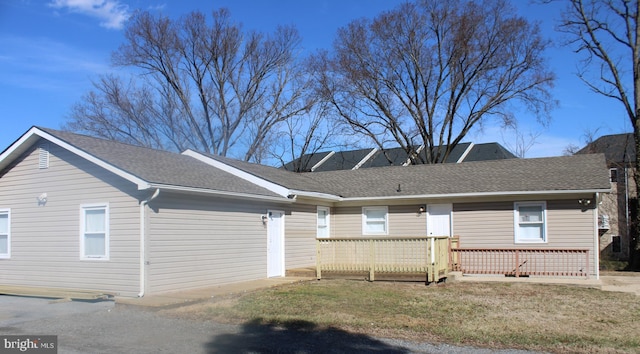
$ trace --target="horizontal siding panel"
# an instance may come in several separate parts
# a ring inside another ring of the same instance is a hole
[[[149,205],[153,211],[149,215],[148,258],[150,262],[148,273],[148,286],[151,293],[172,291],[182,288],[194,288],[204,286],[212,286],[241,281],[266,278],[267,266],[267,227],[263,224],[261,216],[266,214],[268,210],[281,210],[285,212],[284,220],[285,230],[285,268],[315,265],[315,206],[307,205],[282,205],[262,202],[196,197],[184,197],[176,195],[162,194]]]
[[[10,168],[0,175],[0,208],[11,208],[12,246],[11,259],[0,261],[0,282],[4,284],[50,287],[67,287],[107,291],[126,296],[134,296],[138,293],[139,281],[139,220],[138,197],[140,193],[135,185],[51,143],[50,148],[50,168],[42,170],[38,169],[38,152],[36,148],[30,149]],[[110,261],[80,261],[80,204],[97,203],[109,203],[110,213]],[[47,192],[47,204],[38,206],[36,197]]]
[[[419,204],[413,205],[394,205],[388,206],[388,236],[394,237],[411,236],[426,236],[426,213],[418,214]],[[355,207],[342,207],[332,208],[335,212],[332,219],[334,226],[332,229],[331,237],[339,238],[348,237],[359,237],[363,236],[362,223],[362,205]]]
[[[534,243],[529,244],[523,243],[516,244],[514,238],[514,221],[513,202],[463,203],[454,204],[454,213],[453,217],[454,229],[454,234],[459,235],[462,248],[532,248],[589,249],[590,255],[591,275],[596,273],[596,254],[594,250],[594,235],[596,231],[594,221],[594,209],[582,210],[576,199],[568,200],[553,200],[547,201],[547,243],[540,244]]]

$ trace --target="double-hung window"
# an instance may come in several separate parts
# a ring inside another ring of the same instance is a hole
[[[324,207],[318,206],[317,209],[317,238],[328,238],[330,235],[330,222],[329,220],[330,210],[328,207]]]
[[[364,235],[388,235],[388,208],[385,206],[378,206],[376,207],[362,207],[362,229]]]
[[[10,209],[0,209],[0,258],[10,258]]]
[[[81,253],[81,259],[86,259],[109,260],[109,209],[107,204],[92,204],[81,206],[81,233],[80,237]]]
[[[547,242],[546,221],[546,202],[514,202],[515,226],[515,243],[542,243]]]

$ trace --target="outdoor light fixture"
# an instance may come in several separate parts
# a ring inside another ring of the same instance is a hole
[[[424,211],[425,213],[425,206],[421,205],[419,208],[417,213],[419,214],[417,215],[421,215]]]
[[[42,206],[46,205],[47,201],[48,198],[47,193],[41,193],[37,198],[38,206]]]
[[[587,206],[591,204],[591,199],[587,199],[583,198],[578,200],[579,204],[584,205],[582,206]]]

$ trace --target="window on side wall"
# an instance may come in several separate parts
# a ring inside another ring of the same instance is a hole
[[[362,226],[364,235],[388,235],[388,209],[385,205],[381,207],[362,207]]]
[[[10,210],[6,209],[0,209],[0,258],[10,258]]]
[[[514,202],[515,226],[515,243],[543,243],[547,242],[546,221],[546,202]]]
[[[81,259],[98,260],[109,260],[109,209],[107,204],[92,204],[81,206],[81,238],[80,242],[81,250]]]
[[[328,238],[330,235],[330,210],[328,207],[324,207],[318,206],[317,209],[317,238]]]

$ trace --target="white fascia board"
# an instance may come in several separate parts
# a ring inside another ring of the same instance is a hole
[[[374,155],[378,150],[378,148],[373,148],[367,155],[352,168],[352,170],[354,170],[358,169]]]
[[[405,167],[411,165],[412,160],[410,159],[412,158],[408,157],[407,160],[401,165]],[[425,145],[423,144],[417,149],[416,148],[416,153],[418,156],[425,147]]]
[[[541,191],[517,191],[495,192],[460,193],[444,194],[430,194],[414,195],[392,196],[370,197],[352,197],[342,198],[341,201],[368,201],[385,200],[408,199],[432,199],[455,198],[481,197],[500,196],[512,196],[545,195],[576,194],[599,193],[609,193],[612,189],[593,189],[591,190],[563,190]]]
[[[331,151],[331,152],[326,155],[326,156],[313,166],[312,166],[310,170],[313,172],[314,171],[327,161],[330,158],[335,154],[335,151]]]
[[[226,164],[192,150],[188,149],[181,154],[192,157],[206,164],[224,171],[268,190],[282,196],[282,197],[287,198],[290,194],[289,189],[277,184],[268,181],[259,177]]]
[[[297,190],[290,190],[290,194],[292,195],[305,197],[319,199],[334,201],[341,201],[345,199],[343,198],[335,195],[317,192],[313,192]]]
[[[255,200],[255,199],[271,201],[283,203],[294,203],[296,199],[283,197],[265,196],[261,195],[244,193],[223,191],[181,186],[157,184],[151,184],[151,188],[156,188],[165,191],[174,191],[184,193],[186,193],[221,196],[236,199],[250,199]]]
[[[467,149],[464,152],[461,156],[456,162],[456,163],[460,163],[464,161],[464,160],[470,152],[473,147],[474,147],[474,143],[472,142],[471,142]]]
[[[148,182],[138,177],[112,165],[80,149],[75,147],[44,131],[34,126],[0,156],[0,166],[2,166],[5,159],[15,153],[22,153],[31,145],[27,143],[36,137],[40,137],[49,141],[85,159],[121,177],[137,185],[139,190],[144,190],[149,188],[150,186]]]

